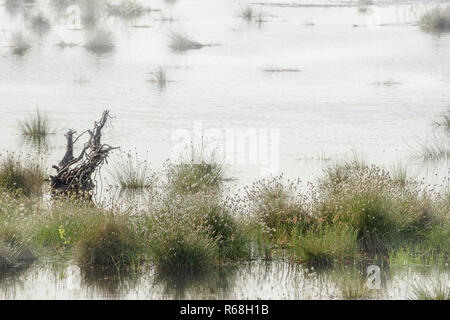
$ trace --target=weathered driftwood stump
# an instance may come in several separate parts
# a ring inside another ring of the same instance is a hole
[[[55,176],[50,176],[51,182],[51,191],[54,196],[63,195],[82,195],[86,196],[90,199],[92,195],[90,191],[94,189],[95,185],[92,179],[93,174],[99,169],[107,159],[109,152],[117,148],[101,142],[101,132],[106,122],[110,118],[109,110],[105,110],[99,122],[94,122],[94,128],[91,130],[87,130],[74,139],[73,135],[77,132],[73,130],[69,130],[65,135],[67,139],[67,146],[65,155],[58,165],[51,166],[58,172]],[[79,156],[75,158],[73,155],[74,145],[79,138],[86,133],[89,135],[89,140],[85,143]]]

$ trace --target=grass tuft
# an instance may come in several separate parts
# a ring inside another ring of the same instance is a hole
[[[84,47],[91,52],[97,54],[101,54],[110,53],[115,47],[113,35],[110,31],[102,29],[95,29],[88,34],[86,40]]]
[[[147,160],[139,161],[137,152],[134,153],[134,155],[130,152],[120,154],[118,159],[113,165],[113,169],[111,173],[114,182],[123,189],[139,189],[150,188],[154,185],[156,178],[150,171],[149,164]]]
[[[427,11],[420,20],[420,25],[424,30],[433,31],[450,31],[450,7],[448,6],[444,8],[440,7],[441,6],[437,6],[432,9]]]
[[[11,153],[8,153],[4,158],[0,160],[0,188],[10,192],[18,192],[19,194],[23,194],[27,196],[41,192],[45,176],[45,172],[40,163],[32,160],[26,161]]]
[[[170,40],[170,42],[169,47],[174,51],[179,52],[196,49],[200,49],[200,48],[204,47],[204,45],[198,42],[191,40],[186,36],[176,32],[172,32],[169,34]]]
[[[76,251],[76,258],[78,265],[84,268],[117,269],[115,270],[127,269],[136,270],[141,263],[142,253],[142,246],[133,230],[128,225],[125,219],[115,216],[106,216],[101,223],[97,227],[87,231],[77,244]]]

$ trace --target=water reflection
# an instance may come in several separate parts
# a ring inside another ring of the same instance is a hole
[[[320,270],[308,269],[296,264],[292,264],[287,261],[254,261],[238,265],[217,267],[201,273],[170,275],[158,272],[153,267],[136,274],[82,270],[69,263],[42,264],[0,277],[0,298],[5,299],[169,299],[342,299],[346,298],[357,299],[409,299],[414,298],[413,286],[423,286],[428,287],[449,285],[450,270],[448,267],[434,268],[423,266],[419,268],[409,268],[381,266],[380,287],[372,289],[367,287],[367,265],[363,268],[355,267],[339,268],[332,270]]]

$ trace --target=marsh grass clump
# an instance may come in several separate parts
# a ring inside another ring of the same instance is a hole
[[[50,23],[49,19],[44,16],[41,12],[40,12],[35,15],[34,15],[30,18],[30,22],[32,29],[41,34],[48,32],[50,29]]]
[[[351,262],[358,256],[359,248],[357,240],[357,232],[347,225],[341,224],[337,224],[320,230],[311,230],[293,235],[291,242],[292,243],[291,252],[293,260],[315,267],[329,267],[337,263],[339,264]]]
[[[437,128],[441,128],[449,134],[450,134],[450,106],[448,106],[445,112],[442,113],[440,119],[433,122],[433,125]]]
[[[121,217],[115,216],[105,216],[100,224],[84,233],[83,237],[79,240],[76,246],[76,260],[79,266],[84,268],[105,269],[114,269],[118,270],[125,269],[136,270],[141,265],[143,250],[142,245],[133,229],[129,225],[127,220]]]
[[[368,286],[367,281],[363,273],[353,268],[342,268],[338,270],[336,275],[337,277],[336,283],[340,291],[342,299],[347,300],[352,300],[365,299],[370,298],[372,292]]]
[[[420,25],[424,30],[433,31],[450,31],[450,6],[443,8],[441,6],[437,6],[432,9],[427,11],[420,20]]]
[[[48,135],[53,133],[51,129],[51,124],[50,120],[47,115],[40,112],[39,109],[36,109],[35,113],[29,116],[28,119],[19,122],[19,125],[22,136],[34,140],[40,140],[45,139]]]
[[[189,272],[207,269],[214,265],[217,248],[217,242],[209,236],[208,231],[199,221],[198,217],[192,214],[198,208],[193,208],[189,201],[184,202],[183,199],[168,199],[156,213],[151,217],[149,238],[149,246],[153,262],[159,271],[170,274],[181,272]]]
[[[136,151],[133,155],[129,150],[128,152],[120,154],[118,160],[114,163],[112,172],[111,173],[114,182],[122,189],[146,189],[151,188],[154,184],[156,180],[156,176],[150,171],[150,166],[147,160],[140,160]]]
[[[50,249],[59,252],[72,249],[84,236],[86,231],[98,229],[102,221],[103,214],[101,210],[95,208],[91,205],[78,199],[73,199],[73,201],[61,201],[54,204],[51,210],[35,210],[32,226],[32,241],[41,247]]]
[[[167,79],[166,72],[162,66],[160,66],[157,71],[151,73],[151,74],[153,77],[152,82],[156,83],[161,90],[165,88],[168,81]]]
[[[416,158],[421,158],[425,160],[437,160],[448,159],[450,156],[450,108],[447,108],[446,112],[442,113],[441,118],[433,122],[433,131],[432,135],[425,139],[417,138],[417,146],[414,150],[413,156]]]
[[[252,7],[250,6],[246,6],[245,8],[241,8],[241,12],[242,18],[246,21],[252,21],[252,20],[254,16],[254,11]]]
[[[254,215],[259,222],[263,230],[270,238],[279,240],[284,243],[294,229],[307,229],[313,222],[312,218],[307,210],[305,197],[300,192],[300,180],[284,182],[282,175],[269,179],[264,179],[256,181],[250,188],[246,188],[246,192],[249,203],[251,214]]]
[[[423,284],[415,283],[411,285],[412,290],[413,294],[411,298],[415,300],[450,300],[450,288],[448,285],[448,281],[442,281],[436,280],[438,281],[432,281],[427,284]]]
[[[15,55],[21,56],[25,54],[31,47],[31,45],[28,39],[24,34],[22,31],[14,31],[11,36],[11,45],[14,56]]]
[[[27,246],[23,243],[19,244],[20,243],[11,244],[5,243],[0,240],[0,272],[5,271],[12,269],[24,268],[28,266],[34,262],[36,258]]]
[[[206,190],[220,192],[227,181],[231,181],[232,179],[226,176],[224,165],[214,159],[214,156],[207,157],[203,155],[203,149],[199,150],[195,149],[192,145],[190,158],[186,159],[182,159],[177,163],[166,163],[166,169],[169,189],[174,192],[180,194],[195,193]]]
[[[179,52],[196,49],[201,49],[205,45],[198,42],[191,40],[186,36],[176,32],[172,32],[169,34],[170,42],[169,47],[174,51]]]
[[[413,153],[413,157],[425,160],[429,160],[434,161],[444,159],[448,159],[450,156],[450,150],[449,137],[448,133],[442,133],[438,131],[433,131],[433,134],[425,139],[417,138],[417,146]]]
[[[110,31],[102,29],[95,29],[88,34],[86,40],[84,47],[91,52],[97,54],[102,54],[109,53],[114,50],[115,45],[113,35]]]
[[[209,231],[209,235],[217,242],[218,252],[218,259],[225,261],[234,261],[249,258],[250,254],[249,238],[244,235],[245,231],[242,226],[232,214],[229,206],[213,201],[212,202],[210,197],[206,202],[202,200],[198,207],[201,213],[202,211],[206,218],[202,219],[205,226]]]
[[[248,258],[250,254],[249,244],[239,221],[233,216],[227,204],[220,200],[220,196],[213,192],[211,193],[202,193],[179,195],[171,195],[159,202],[149,221],[149,245],[155,265],[164,272],[174,273],[182,271],[187,272],[209,269],[219,263],[231,262]]]
[[[111,4],[106,1],[106,9],[109,15],[112,16],[120,17],[125,19],[134,18],[140,17],[144,12],[150,10],[143,6],[135,0],[123,0],[118,4]]]
[[[28,196],[32,194],[41,192],[44,181],[45,171],[40,163],[32,160],[26,161],[12,153],[8,153],[4,158],[0,160],[0,188],[10,192],[16,192]]]
[[[322,193],[316,207],[318,219],[321,225],[329,226],[339,222],[352,227],[357,233],[358,242],[363,252],[368,254],[379,253],[386,253],[389,247],[398,245],[405,241],[416,239],[420,232],[429,227],[433,222],[433,209],[427,196],[414,184],[405,184],[392,178],[387,170],[373,166],[346,168],[344,180],[340,174],[338,179],[326,179],[322,181],[321,189]]]

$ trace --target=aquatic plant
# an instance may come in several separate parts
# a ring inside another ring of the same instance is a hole
[[[151,10],[144,7],[144,6],[135,0],[123,0],[117,4],[112,4],[106,1],[106,10],[110,16],[115,16],[123,18],[135,18],[140,16],[146,11]]]
[[[88,33],[84,47],[91,52],[98,54],[110,53],[115,47],[113,35],[110,31],[102,29],[96,29]]]
[[[347,263],[353,260],[358,256],[359,248],[357,240],[357,232],[351,227],[344,224],[337,223],[324,229],[310,230],[296,234],[292,238],[291,256],[294,261],[317,267],[328,267],[338,263]]]
[[[124,268],[127,269],[136,270],[140,266],[143,252],[142,244],[135,233],[133,229],[129,227],[128,222],[123,217],[117,216],[108,216],[104,217],[102,223],[95,228],[88,230],[78,242],[76,248],[76,261],[79,266],[85,268],[111,268],[119,270]]]
[[[231,178],[226,176],[225,168],[224,164],[216,161],[214,155],[205,155],[205,150],[203,146],[197,147],[191,144],[189,157],[182,156],[177,162],[166,162],[166,171],[168,182],[168,187],[171,191],[179,194],[194,193],[202,191],[213,191],[217,192],[222,190],[225,182],[233,180]]]
[[[155,183],[156,177],[150,170],[149,164],[147,160],[140,161],[136,150],[132,155],[131,151],[119,153],[119,156],[113,164],[113,168],[110,172],[115,183],[123,189],[140,189],[152,187]]]
[[[44,16],[42,12],[40,12],[35,15],[34,15],[30,18],[30,22],[32,29],[36,31],[40,34],[46,33],[51,28],[49,19]]]
[[[251,187],[245,189],[249,203],[250,213],[255,216],[258,220],[265,233],[271,237],[279,239],[288,236],[295,228],[304,229],[308,228],[313,221],[306,207],[306,200],[300,192],[300,180],[289,181],[284,183],[282,175],[269,179],[264,179],[254,182]]]
[[[364,274],[359,271],[352,268],[340,268],[336,273],[336,283],[339,289],[344,300],[349,300],[366,299],[370,297],[372,293],[370,289],[367,284]]]
[[[441,6],[437,6],[432,9],[427,11],[420,19],[420,25],[424,30],[435,31],[445,31],[450,30],[450,6],[443,8]]]
[[[21,56],[21,55],[25,54],[28,49],[32,47],[29,41],[25,36],[22,31],[13,31],[11,35],[11,46],[13,50],[13,54]]]
[[[29,138],[36,139],[45,139],[48,135],[52,133],[50,120],[47,115],[40,112],[37,108],[35,112],[32,116],[31,114],[26,120],[19,121],[19,124],[22,136]]]
[[[81,11],[80,9],[81,16],[81,20],[84,26],[90,28],[97,26],[97,20],[104,14],[105,10],[106,2],[103,0],[81,0],[79,4]]]
[[[5,243],[0,238],[0,273],[6,271],[10,269],[14,269],[23,268],[28,266],[36,260],[36,258],[28,247],[23,243]]]
[[[445,112],[442,113],[439,120],[434,121],[433,124],[435,128],[441,128],[449,134],[450,134],[450,106],[448,106]]]
[[[18,192],[28,196],[32,194],[41,192],[42,187],[44,180],[45,172],[41,164],[33,159],[23,160],[21,157],[9,152],[7,155],[0,160],[0,188],[12,192]]]
[[[204,45],[204,44],[191,40],[186,36],[176,32],[172,32],[169,34],[170,40],[170,42],[169,47],[173,50],[179,52],[195,49],[199,49],[205,46]]]
[[[254,12],[252,7],[250,6],[246,6],[245,8],[241,8],[242,18],[247,21],[251,21],[252,20],[254,16]]]
[[[408,184],[407,186],[392,178],[387,171],[373,165],[362,167],[346,167],[347,173],[344,179],[339,176],[338,180],[331,179],[321,185],[323,191],[317,204],[318,218],[321,224],[330,225],[341,222],[352,227],[358,233],[358,242],[365,253],[385,253],[389,246],[393,246],[404,241],[415,237],[418,231],[429,226],[433,218],[431,209],[429,205],[430,202],[415,184]]]
[[[437,280],[427,284],[423,283],[424,284],[416,283],[412,284],[411,286],[413,293],[412,299],[419,300],[450,300],[450,287],[445,283],[448,281],[443,281]]]
[[[167,81],[166,73],[163,67],[161,65],[158,70],[154,72],[150,73],[153,75],[153,82],[155,82],[158,86],[160,89],[164,89],[166,85]]]
[[[215,258],[217,250],[217,244],[215,240],[209,236],[208,231],[203,224],[199,223],[198,217],[193,214],[197,208],[193,207],[190,201],[174,197],[164,202],[161,208],[150,218],[149,246],[151,253],[152,261],[160,272],[171,273],[196,271],[209,268],[215,264]]]

